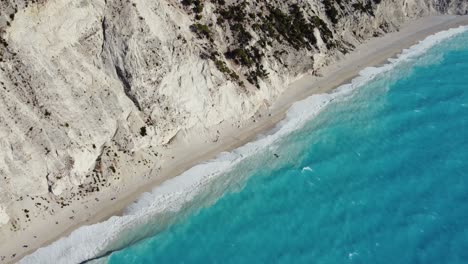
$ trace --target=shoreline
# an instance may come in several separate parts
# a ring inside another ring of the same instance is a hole
[[[268,110],[258,121],[239,130],[236,129],[224,135],[218,143],[204,148],[203,152],[199,152],[199,144],[185,150],[185,155],[178,155],[177,159],[166,165],[160,176],[153,179],[143,186],[127,186],[128,195],[113,203],[101,203],[99,213],[91,217],[89,221],[77,223],[64,231],[56,234],[49,234],[49,238],[36,245],[30,243],[30,250],[16,256],[12,261],[16,261],[40,247],[45,246],[58,239],[68,235],[74,230],[82,226],[99,222],[115,215],[119,215],[145,192],[149,191],[166,181],[172,179],[196,165],[205,162],[214,158],[222,152],[233,150],[255,139],[259,134],[266,133],[276,126],[279,122],[285,118],[286,112],[294,102],[302,100],[314,94],[328,93],[357,76],[361,70],[367,67],[383,65],[388,59],[400,53],[404,49],[409,47],[428,36],[440,31],[468,24],[468,17],[442,16],[434,16],[420,19],[410,22],[411,24],[403,26],[400,31],[387,34],[381,37],[372,39],[360,45],[353,51],[337,62],[322,69],[323,78],[307,75],[292,83],[289,87]]]

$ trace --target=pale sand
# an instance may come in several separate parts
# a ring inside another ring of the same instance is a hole
[[[92,215],[87,212],[83,213],[77,209],[76,218],[72,225],[68,222],[69,214],[56,213],[52,218],[60,224],[45,220],[39,220],[31,225],[37,238],[31,239],[31,233],[18,232],[9,239],[8,243],[1,246],[0,256],[8,256],[3,262],[13,262],[41,247],[45,246],[83,225],[88,225],[102,221],[113,215],[119,215],[122,210],[134,201],[144,192],[149,191],[163,182],[182,173],[195,165],[213,158],[221,152],[234,149],[254,139],[258,134],[267,132],[285,117],[285,113],[293,103],[314,94],[330,92],[341,84],[348,82],[363,69],[369,66],[377,66],[386,62],[390,58],[428,36],[440,31],[468,24],[468,17],[442,16],[436,16],[419,19],[403,26],[401,30],[369,41],[347,55],[339,62],[322,69],[322,77],[306,76],[293,83],[274,105],[254,121],[237,129],[226,127],[213,128],[219,130],[221,135],[216,143],[207,144],[200,141],[194,144],[178,144],[171,151],[175,159],[168,159],[157,178],[144,183],[137,182],[122,189],[128,194],[113,200],[109,199],[110,195],[104,192],[96,195],[101,201],[89,207],[96,214]],[[27,249],[21,246],[28,245]]]

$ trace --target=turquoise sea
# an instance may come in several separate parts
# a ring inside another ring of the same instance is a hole
[[[110,264],[132,263],[393,263],[468,263],[468,33],[463,33],[436,45],[417,57],[400,63],[394,69],[379,74],[372,80],[355,90],[352,96],[332,102],[316,117],[263,151],[240,163],[219,182],[229,178],[228,184],[216,184],[206,191],[223,192],[214,200],[198,204],[165,229],[152,236],[112,253],[106,260]]]
[[[289,110],[287,118],[277,128],[253,142],[192,169],[147,193],[126,209],[122,216],[115,216],[101,223],[79,228],[70,235],[51,244],[22,259],[21,263],[98,263],[122,264],[141,263],[306,263],[329,264],[354,263],[436,263],[468,263],[468,27],[437,33],[408,50],[385,66],[367,69],[349,85],[342,86],[332,94],[316,95],[297,103]]]

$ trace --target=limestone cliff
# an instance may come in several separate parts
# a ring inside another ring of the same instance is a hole
[[[236,124],[250,118],[257,112],[268,107],[287,88],[287,84],[305,73],[320,74],[321,67],[335,61],[365,40],[396,29],[404,22],[417,17],[437,13],[466,14],[468,3],[462,0],[307,0],[303,1],[161,0],[157,1],[79,0],[72,1],[58,0],[1,0],[0,5],[0,224],[11,229],[27,229],[27,221],[19,222],[33,214],[53,214],[52,209],[66,206],[102,189],[117,189],[122,182],[135,180],[159,167],[166,150],[174,141],[189,140],[194,131],[202,138],[211,139],[217,136],[211,129],[222,123]],[[20,206],[27,199],[46,201],[27,208]]]

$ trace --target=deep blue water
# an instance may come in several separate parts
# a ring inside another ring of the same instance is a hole
[[[315,118],[271,148],[253,158],[247,169],[239,169],[229,177],[235,177],[237,173],[248,174],[249,178],[234,190],[228,191],[216,202],[197,210],[159,234],[112,254],[108,259],[109,263],[380,263],[468,263],[468,32],[430,48],[426,54],[413,61],[403,63],[393,70],[382,74],[372,81],[358,89],[350,99],[332,104]]]

